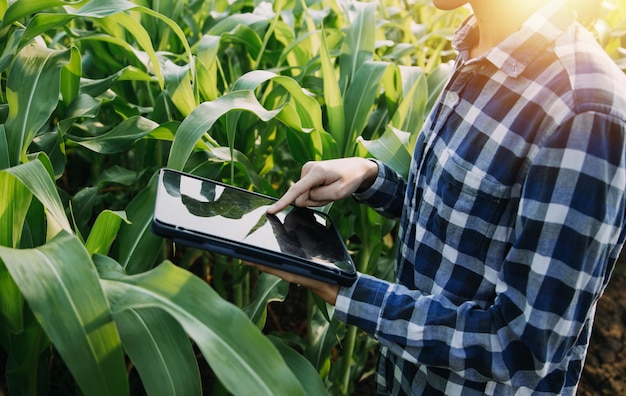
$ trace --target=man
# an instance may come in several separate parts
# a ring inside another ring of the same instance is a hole
[[[381,351],[377,374],[378,391],[383,394],[501,395],[513,394],[574,395],[581,374],[597,301],[603,292],[624,241],[626,190],[626,78],[588,33],[574,19],[574,12],[566,0],[433,0],[436,6],[449,10],[470,3],[474,14],[458,29],[454,44],[460,55],[452,75],[419,136],[407,182],[382,163],[355,158],[305,164],[301,177],[268,212],[275,212],[292,202],[304,206],[317,206],[353,195],[385,215],[400,218],[400,246],[394,284],[361,274],[352,287],[339,287],[264,268],[292,282],[303,284],[335,306],[338,319],[359,327],[380,341]]]

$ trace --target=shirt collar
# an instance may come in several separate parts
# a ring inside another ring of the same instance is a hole
[[[553,0],[541,8],[528,19],[517,32],[507,38],[487,53],[483,57],[511,77],[517,77],[523,72],[530,62],[547,49],[563,32],[569,26],[574,22],[574,13],[566,6],[567,0]],[[456,32],[452,45],[457,50],[462,61],[466,63],[469,59],[469,52],[478,39],[478,25],[474,16],[470,16],[464,21]]]

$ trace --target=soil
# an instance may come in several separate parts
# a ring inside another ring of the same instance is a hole
[[[625,250],[617,264],[610,283],[598,304],[592,337],[585,367],[580,383],[578,395],[583,396],[626,395],[626,252]]]

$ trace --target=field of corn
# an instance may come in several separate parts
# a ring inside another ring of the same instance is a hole
[[[306,161],[352,156],[375,157],[406,174],[415,137],[446,79],[455,55],[449,44],[455,29],[469,14],[468,8],[446,13],[435,9],[429,0],[276,0],[0,0],[0,395],[143,395],[249,395],[348,395],[371,378],[377,344],[356,329],[334,321],[332,308],[308,293],[267,274],[260,274],[234,259],[171,244],[149,232],[157,170],[166,166],[274,196],[285,191]],[[334,217],[360,271],[388,279],[393,273],[396,224],[349,200],[324,208]],[[606,0],[593,31],[610,56],[626,71],[626,0]]]

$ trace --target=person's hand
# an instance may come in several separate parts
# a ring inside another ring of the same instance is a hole
[[[298,206],[304,206],[308,207],[321,206],[348,197],[355,192],[364,190],[372,185],[376,178],[379,169],[375,162],[362,158],[355,157],[315,162],[309,162],[304,165],[301,172],[301,179],[292,185],[288,190],[278,201],[268,208],[267,213],[274,214],[285,208],[293,202]]]
[[[298,284],[307,288],[319,296],[325,301],[330,304],[335,305],[339,290],[339,286],[337,285],[327,283],[295,274],[270,267],[257,264],[245,261],[245,264],[258,269],[261,271],[277,276],[290,283]]]

